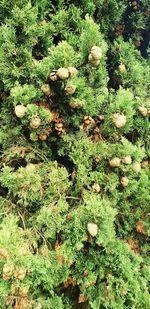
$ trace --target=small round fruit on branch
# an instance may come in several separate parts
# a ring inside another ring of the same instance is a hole
[[[121,163],[121,159],[117,157],[115,157],[110,160],[109,161],[109,165],[112,167],[119,167]]]
[[[146,117],[148,113],[147,107],[146,109],[144,106],[140,106],[139,109],[140,114],[144,117]]]
[[[88,223],[87,228],[90,235],[94,237],[96,236],[98,232],[98,228],[97,224],[93,223]]]
[[[91,53],[88,58],[90,63],[94,66],[98,66],[100,62],[100,60],[93,59],[93,56],[92,58]]]
[[[8,274],[3,273],[3,279],[6,280],[6,281],[11,279],[11,275],[6,275]]]
[[[134,44],[136,48],[137,46],[137,48],[141,46],[141,40],[142,39],[138,38],[136,40],[135,38]]]
[[[132,1],[131,4],[133,9],[136,10],[137,10],[138,6],[138,5],[137,1]]]
[[[60,68],[56,71],[58,72],[56,73],[58,77],[62,80],[64,80],[68,78],[69,77],[69,73],[68,69],[64,68]]]
[[[142,161],[141,165],[142,169],[146,169],[149,165],[149,161],[147,160],[143,160],[145,161]]]
[[[133,10],[137,10],[138,8],[138,6],[134,6],[133,9]]]
[[[74,67],[68,67],[68,70],[70,77],[76,76],[78,72],[78,70]]]
[[[14,267],[13,266],[8,264],[4,264],[3,269],[3,278],[4,280],[8,280],[12,277],[14,269]]]
[[[83,122],[84,120],[84,125],[88,126],[89,125],[93,124],[94,123],[94,119],[90,116],[84,116]]]
[[[30,122],[30,127],[34,129],[40,128],[39,127],[41,124],[41,120],[38,116],[34,116],[34,118],[33,116]]]
[[[76,86],[70,83],[68,83],[65,88],[66,93],[67,95],[71,95],[74,94],[75,90],[76,90]]]
[[[61,136],[65,133],[65,129],[63,124],[61,121],[60,123],[56,123],[55,125],[55,129],[57,133],[57,135]]]
[[[19,269],[16,269],[15,273],[15,277],[19,280],[23,280],[25,278],[26,274],[26,270],[22,268],[17,268]]]
[[[29,254],[30,250],[29,252],[29,247],[27,245],[23,245],[21,246],[20,246],[18,250],[18,254],[21,256],[25,256]],[[26,169],[32,172],[33,171],[34,172],[36,168],[35,169],[35,165],[30,163],[31,164],[27,164]]]
[[[63,135],[66,131],[66,130],[62,122],[58,123],[55,124],[55,129],[57,133],[57,135],[61,137],[62,135],[63,137]]]
[[[53,131],[51,130],[53,129],[49,128],[47,129],[46,129],[40,132],[38,136],[40,140],[44,141],[48,138],[49,134]]]
[[[47,96],[52,96],[52,91],[49,85],[50,84],[43,84],[41,87],[42,92]]]
[[[47,134],[43,133],[41,133],[39,134],[39,138],[41,141],[45,141],[47,138]]]
[[[25,297],[27,297],[28,292],[28,288],[26,287],[20,287],[19,290],[19,295],[24,298]]]
[[[16,105],[14,110],[17,117],[19,118],[23,118],[26,112],[26,107],[25,106],[20,104],[21,105]]]
[[[101,60],[95,60],[91,61],[91,64],[96,67],[97,66],[99,65],[100,61]]]
[[[99,193],[101,190],[101,188],[99,184],[98,183],[94,183],[92,187],[92,191],[95,193]]]
[[[122,163],[126,164],[127,165],[131,164],[132,162],[131,156],[129,155],[127,156],[125,156],[121,159]]]
[[[50,80],[53,81],[57,81],[58,78],[56,72],[54,71],[55,72],[51,72],[49,78],[50,76]]]
[[[105,118],[106,117],[102,114],[101,114],[97,116],[98,118],[98,120],[103,121]]]
[[[120,182],[123,187],[127,187],[129,182],[129,180],[126,176],[122,176],[124,177],[121,177]]]
[[[1,257],[6,260],[9,258],[9,254],[7,250],[4,248],[0,248],[0,259]]]
[[[62,131],[63,127],[63,123],[56,123],[55,126],[56,131]]]
[[[125,73],[126,72],[126,68],[125,64],[121,63],[118,67],[119,72],[121,73]]]
[[[113,115],[113,121],[114,125],[118,128],[120,128],[124,127],[127,121],[126,116],[124,114],[116,113]]]
[[[131,1],[133,7],[136,6],[137,6],[137,1]]]
[[[89,61],[91,61],[91,57],[93,60],[100,60],[102,56],[102,49],[101,48],[97,46],[93,46],[90,51],[89,58],[90,58]]]
[[[133,171],[136,173],[134,174],[138,174],[141,170],[141,164],[138,162],[134,162],[133,165]]]

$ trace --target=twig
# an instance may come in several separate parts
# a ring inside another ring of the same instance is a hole
[[[26,229],[25,223],[23,217],[19,211],[18,212],[18,213],[21,219],[23,224],[23,228]]]
[[[79,200],[81,199],[76,197],[70,196],[66,196],[66,199],[72,199]]]

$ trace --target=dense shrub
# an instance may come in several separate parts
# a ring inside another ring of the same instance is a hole
[[[34,309],[69,309],[73,308],[112,309],[149,309],[148,283],[149,275],[148,238],[150,233],[149,226],[149,205],[150,201],[149,186],[149,139],[150,127],[149,123],[150,107],[150,67],[148,43],[149,37],[150,5],[149,0],[135,1],[98,0],[66,1],[28,0],[16,1],[0,0],[0,105],[1,119],[0,138],[0,167],[0,308]]]

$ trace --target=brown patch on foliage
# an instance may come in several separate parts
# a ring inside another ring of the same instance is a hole
[[[141,234],[146,235],[145,227],[143,222],[139,220],[136,224],[136,231]]]
[[[93,132],[93,134],[88,138],[92,141],[97,142],[104,142],[105,140],[103,136],[101,135],[100,130],[98,127],[96,127]]]
[[[36,102],[35,105],[42,107],[46,109],[50,109],[49,103],[42,101],[40,102]]]
[[[125,26],[122,24],[120,24],[116,26],[115,33],[116,37],[118,37],[122,35],[124,31]]]
[[[138,253],[139,251],[139,240],[132,238],[128,240],[128,242],[130,249],[134,251],[134,253]]]
[[[87,298],[84,294],[80,294],[79,296],[78,303],[82,303],[86,302]]]
[[[64,288],[68,288],[70,285],[75,286],[77,285],[77,281],[73,278],[71,277],[67,277],[69,278],[65,281],[64,282]]]
[[[59,266],[62,267],[63,266],[64,258],[63,256],[56,256]]]
[[[63,123],[64,122],[63,118],[61,118],[59,117],[59,113],[54,111],[52,111],[52,117],[53,115],[52,122],[59,123]]]

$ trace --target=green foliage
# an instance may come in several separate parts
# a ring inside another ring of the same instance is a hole
[[[38,99],[37,94],[37,92],[33,85],[29,85],[25,84],[22,86],[18,84],[13,89],[12,87],[10,95],[12,98],[12,100],[15,106],[16,105],[20,103],[20,102],[25,105],[28,103],[31,103],[33,100]]]
[[[0,308],[19,309],[71,309],[75,308],[98,309],[123,309],[128,308],[149,309],[149,247],[148,238],[150,234],[149,223],[149,209],[150,201],[149,182],[150,126],[149,122],[150,108],[150,63],[148,57],[148,45],[150,6],[148,0],[137,1],[69,0],[46,1],[48,0],[16,1],[0,0],[0,7],[0,230]]]

